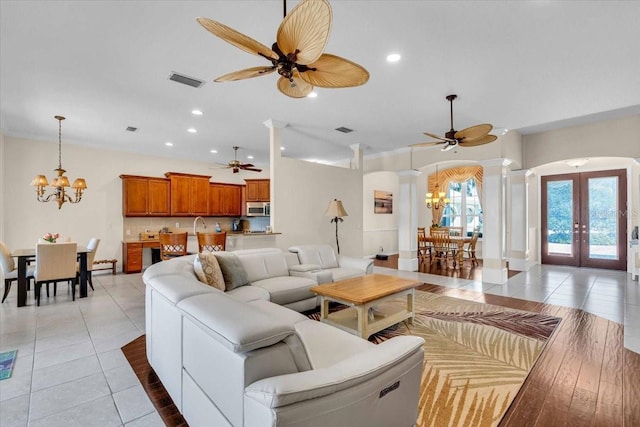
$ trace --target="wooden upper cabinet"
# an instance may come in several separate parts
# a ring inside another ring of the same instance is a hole
[[[205,216],[209,214],[209,182],[210,176],[195,175],[171,172],[164,173],[169,179],[171,187],[171,205],[171,216]]]
[[[251,202],[270,202],[270,179],[245,179],[246,183],[246,201]]]
[[[241,216],[242,211],[241,198],[242,186],[229,184],[211,184],[209,188],[209,216]]]
[[[123,216],[131,217],[142,216],[170,216],[170,181],[167,179],[128,175],[120,175],[123,185],[122,196],[123,194]]]

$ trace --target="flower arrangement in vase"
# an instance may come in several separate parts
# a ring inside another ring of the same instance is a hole
[[[47,233],[43,236],[43,240],[47,241],[51,243],[56,243],[57,238],[59,238],[59,234],[57,233],[51,234],[53,233]]]

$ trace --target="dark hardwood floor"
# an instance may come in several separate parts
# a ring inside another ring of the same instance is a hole
[[[550,339],[531,372],[499,425],[516,427],[527,426],[547,427],[552,426],[584,426],[623,427],[640,426],[640,355],[624,348],[624,334],[622,325],[580,310],[465,290],[447,288],[437,285],[423,284],[418,289],[439,294],[517,309],[542,313],[562,317],[562,321]],[[144,336],[121,348],[167,426],[183,426],[187,425],[147,361]],[[481,275],[481,266],[469,270],[461,269],[458,274]],[[443,275],[457,274],[445,268]]]

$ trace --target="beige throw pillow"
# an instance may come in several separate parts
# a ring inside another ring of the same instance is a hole
[[[194,260],[194,270],[200,281],[208,285],[216,288],[224,292],[226,289],[223,275],[216,257],[212,254],[214,253],[206,252],[204,253],[199,253]]]

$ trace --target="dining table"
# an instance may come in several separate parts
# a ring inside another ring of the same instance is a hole
[[[459,265],[462,266],[463,262],[464,245],[472,241],[472,236],[466,236],[452,235],[447,238],[448,242],[452,243],[457,245],[457,251],[456,253]],[[434,240],[433,236],[426,236],[420,238],[427,242],[432,244]]]
[[[34,246],[33,248],[17,249],[12,252],[12,257],[17,258],[18,270],[18,275],[17,306],[21,307],[26,305],[27,295],[27,279],[26,275],[28,261],[35,261],[36,249]],[[80,298],[87,297],[87,254],[89,251],[86,247],[78,246],[77,251],[80,274]]]

